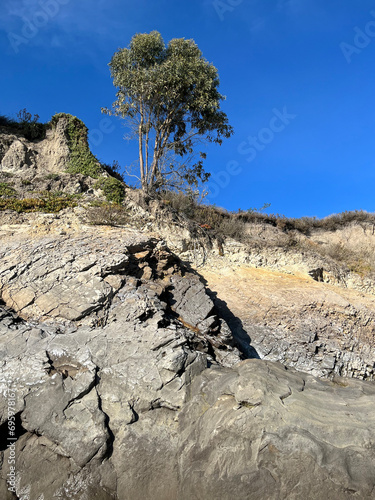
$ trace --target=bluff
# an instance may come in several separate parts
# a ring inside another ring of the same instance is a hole
[[[280,247],[254,250],[228,238],[220,247],[204,228],[192,226],[166,203],[141,196],[139,192],[125,187],[126,220],[107,220],[111,205],[102,205],[104,193],[89,175],[65,172],[72,156],[63,118],[44,140],[31,142],[4,129],[0,136],[0,180],[15,191],[2,197],[2,201],[42,196],[58,188],[64,195],[80,194],[54,213],[28,211],[7,209],[0,212],[0,378],[1,468],[0,497],[6,499],[172,499],[211,498],[232,499],[322,499],[369,499],[374,497],[375,438],[374,395],[374,300],[370,280],[365,284],[332,261]],[[15,416],[15,441],[9,441],[9,407]],[[93,226],[91,211],[98,210],[103,223]],[[16,461],[15,483],[9,483],[13,455]],[[321,282],[310,271],[320,269]]]

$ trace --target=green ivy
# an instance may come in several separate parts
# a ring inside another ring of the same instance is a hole
[[[97,178],[104,172],[97,159],[90,150],[88,142],[88,130],[84,123],[76,117],[69,114],[59,113],[52,117],[51,122],[52,127],[56,127],[57,122],[62,118],[67,119],[68,123],[66,129],[66,135],[70,152],[70,159],[68,167],[66,169],[67,172],[73,174],[82,174],[93,178]]]
[[[107,201],[116,203],[117,204],[121,204],[124,200],[125,195],[124,188],[124,184],[120,181],[112,177],[106,178],[102,177],[95,183],[94,188],[97,189],[101,189],[106,197]]]

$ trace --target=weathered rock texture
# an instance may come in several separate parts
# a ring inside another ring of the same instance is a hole
[[[41,192],[62,192],[66,194],[79,194],[84,193],[88,196],[93,195],[95,180],[90,177],[79,174],[72,175],[66,172],[70,158],[70,153],[66,136],[66,128],[68,123],[66,118],[60,118],[54,128],[47,128],[46,138],[42,140],[30,141],[18,133],[10,132],[6,129],[0,127],[0,182],[10,183],[12,187],[16,191],[17,197],[24,198],[34,197]]]
[[[375,379],[375,300],[374,296],[316,281],[312,278],[301,273],[294,275],[268,270],[251,268],[246,266],[232,267],[202,268],[201,273],[206,278],[208,287],[213,291],[218,306],[225,304],[226,311],[230,310],[235,317],[226,316],[227,320],[240,337],[242,331],[245,340],[251,337],[251,343],[261,358],[280,362],[317,376],[328,376],[335,374],[358,378]]]
[[[0,411],[3,437],[7,433],[7,389],[16,392],[17,438],[16,444],[17,468],[16,494],[18,498],[115,499],[197,499],[321,498],[323,493],[330,499],[355,498],[372,498],[375,484],[374,421],[375,386],[371,383],[338,378],[332,381],[322,381],[277,364],[259,360],[240,361],[246,354],[246,340],[232,333],[197,275],[183,266],[162,242],[139,233],[123,230],[97,231],[87,230],[85,235],[45,236],[26,241],[15,238],[3,243],[0,259],[0,277],[3,304],[0,315],[1,402]],[[0,497],[10,499],[6,484],[10,451],[3,438]]]
[[[30,500],[118,500],[295,499],[364,500],[375,498],[375,403],[374,366],[374,309],[373,284],[347,280],[353,274],[330,261],[279,248],[253,250],[229,240],[219,250],[204,230],[193,230],[180,216],[128,189],[126,203],[133,216],[127,228],[91,227],[82,223],[85,211],[81,205],[54,215],[0,212],[0,498]],[[0,134],[0,175],[11,180],[19,193],[39,187],[95,195],[92,179],[64,174],[69,152],[61,123],[45,140],[31,143],[18,135]],[[8,416],[14,413],[16,428],[14,449],[9,447]],[[8,488],[13,455],[16,459],[16,478],[13,493]],[[370,250],[373,234],[365,233]]]

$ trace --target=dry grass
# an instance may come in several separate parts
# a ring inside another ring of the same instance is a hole
[[[316,253],[331,259],[364,277],[375,276],[375,264],[374,251],[351,249],[344,242],[320,244],[309,240],[310,235],[319,231],[333,232],[341,230],[350,225],[357,224],[364,227],[372,226],[372,233],[375,234],[375,214],[359,210],[335,214],[322,219],[312,217],[290,218],[277,214],[265,214],[255,210],[232,212],[228,212],[214,206],[199,204],[194,197],[172,192],[164,192],[161,196],[162,202],[184,216],[189,222],[198,226],[211,236],[220,240],[231,238],[248,245],[249,248],[258,247],[276,247],[311,253]],[[255,224],[271,228],[268,232],[269,238],[256,238],[249,230],[249,225]]]
[[[104,203],[97,203],[87,208],[86,217],[86,222],[93,225],[102,225],[117,226],[126,225],[130,220],[130,216],[128,210],[124,206],[113,203]]]

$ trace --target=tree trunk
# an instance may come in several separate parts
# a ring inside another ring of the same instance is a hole
[[[138,131],[139,137],[139,154],[140,166],[141,184],[142,190],[146,191],[147,189],[147,182],[145,178],[145,169],[143,151],[143,125],[144,121],[143,114],[142,102],[140,105],[140,112],[141,118]]]

